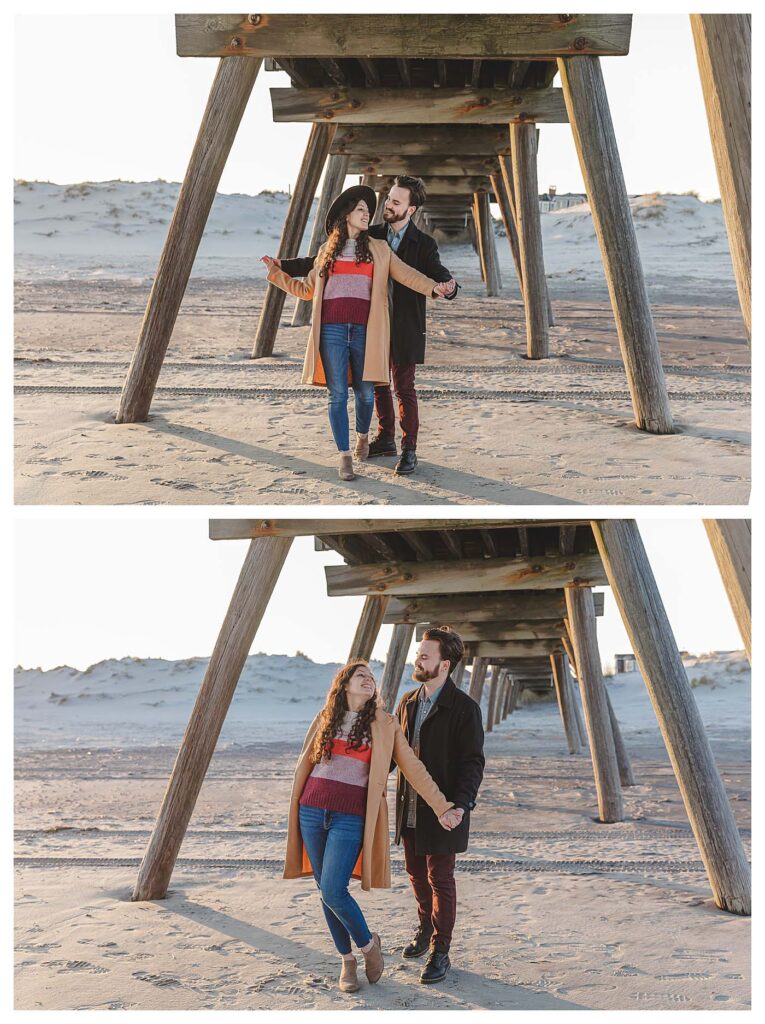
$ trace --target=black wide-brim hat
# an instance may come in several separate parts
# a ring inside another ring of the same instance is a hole
[[[340,208],[346,201],[353,200],[353,206],[361,199],[367,204],[371,220],[376,210],[377,196],[374,190],[366,185],[355,185],[345,190],[333,200],[327,215],[325,225],[327,236],[331,233],[333,224],[338,217]]]

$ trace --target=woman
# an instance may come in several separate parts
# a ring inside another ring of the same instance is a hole
[[[324,708],[310,725],[296,769],[290,804],[284,878],[313,875],[320,890],[323,913],[342,961],[339,988],[347,993],[359,989],[356,958],[351,951],[352,940],[364,955],[366,976],[372,984],[382,976],[384,966],[379,935],[370,931],[362,911],[347,889],[351,876],[360,879],[362,889],[390,887],[389,829],[386,786],[392,759],[448,830],[456,823],[447,812],[455,805],[447,801],[408,744],[397,719],[380,708],[374,676],[365,660],[355,659],[343,667],[333,679]]]
[[[347,408],[349,381],[353,388],[355,399],[356,438],[355,455],[358,460],[366,459],[369,451],[368,434],[372,416],[375,384],[389,382],[390,338],[388,299],[389,278],[426,295],[439,298],[448,287],[434,281],[405,264],[393,253],[386,241],[368,236],[370,213],[375,208],[376,196],[371,187],[360,185],[348,189],[334,200],[326,219],[327,241],[319,250],[313,269],[305,280],[293,279],[279,270],[279,261],[267,256],[260,258],[269,270],[267,281],[300,298],[313,300],[312,322],[301,382],[327,387],[329,394],[329,421],[340,459],[339,475],[342,480],[354,480]]]

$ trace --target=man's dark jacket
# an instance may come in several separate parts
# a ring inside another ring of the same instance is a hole
[[[394,281],[393,286],[391,325],[391,361],[396,365],[402,366],[424,363],[426,340],[426,297]],[[434,239],[417,228],[411,219],[396,254],[405,263],[439,283],[451,280],[452,274],[441,264],[437,245]],[[281,269],[291,277],[306,277],[312,270],[316,256],[306,258],[288,259],[281,260]],[[369,227],[369,237],[385,240],[387,236],[387,224],[379,224]],[[453,299],[456,295],[456,289],[449,298]]]
[[[461,853],[468,849],[470,812],[474,806],[483,775],[485,760],[483,752],[484,734],[480,709],[477,703],[463,691],[448,677],[437,697],[436,702],[421,727],[419,757],[447,799],[465,811],[461,824],[450,831],[443,829],[434,813],[423,799],[417,795],[415,846],[416,854]],[[420,687],[401,697],[396,714],[407,739],[411,742]],[[396,799],[396,843],[401,842],[401,831],[405,824],[407,811],[406,804],[407,783],[399,771]]]

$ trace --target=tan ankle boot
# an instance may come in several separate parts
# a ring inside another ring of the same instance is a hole
[[[346,453],[341,453],[338,471],[339,478],[348,482],[356,478],[353,471],[352,458],[350,452]]]
[[[357,974],[357,961],[354,956],[352,959],[343,959],[339,981],[339,987],[341,991],[348,992],[354,992],[359,990],[360,986]]]
[[[384,962],[381,950],[381,942],[378,933],[372,933],[373,944],[369,951],[364,953],[366,975],[369,982],[373,983],[377,982],[383,973],[384,967]]]
[[[357,437],[354,455],[357,460],[362,461],[366,460],[369,454],[369,437],[368,433],[365,434],[357,433]]]

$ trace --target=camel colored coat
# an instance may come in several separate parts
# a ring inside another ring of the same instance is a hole
[[[378,707],[371,731],[371,759],[362,850],[351,876],[360,880],[362,889],[389,888],[391,884],[389,824],[386,788],[392,760],[439,818],[454,805],[445,798],[409,745],[397,719]],[[299,801],[313,766],[310,757],[319,721],[318,715],[310,725],[296,768],[289,809],[286,857],[283,878],[309,877],[313,873],[302,839],[299,824]]]
[[[367,326],[363,380],[381,384],[390,383],[390,326],[388,284],[389,278],[427,296],[431,296],[437,283],[401,261],[391,249],[386,241],[369,237],[369,248],[374,265],[370,311]],[[313,268],[305,280],[290,277],[274,265],[267,276],[269,282],[301,299],[312,300],[312,318],[301,383],[326,387],[326,379],[319,351],[323,294],[325,278],[319,276],[318,271],[322,264],[327,244],[320,248]]]

